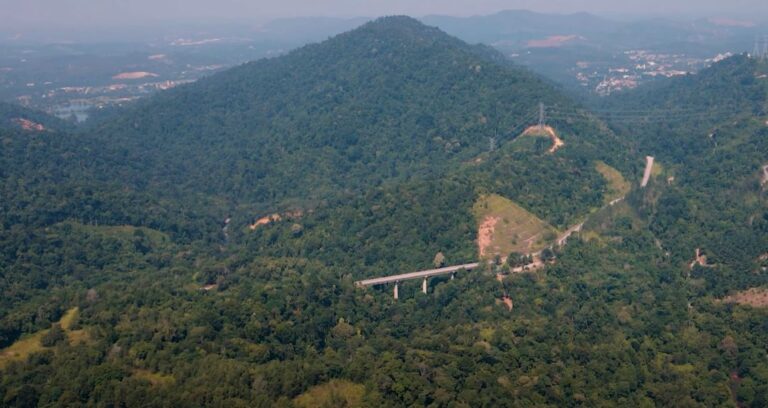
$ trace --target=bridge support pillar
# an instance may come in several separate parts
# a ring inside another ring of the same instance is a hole
[[[424,294],[427,294],[428,288],[427,278],[426,277],[423,279],[422,290]]]
[[[454,280],[455,278],[455,272],[453,273],[451,273],[451,280]]]
[[[399,284],[398,282],[395,282],[394,289],[394,293],[393,293],[395,301],[396,300],[400,299],[399,298],[398,288]]]

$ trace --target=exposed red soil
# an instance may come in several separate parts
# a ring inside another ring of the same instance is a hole
[[[708,260],[706,255],[702,252],[700,248],[696,248],[695,253],[695,257],[693,261],[689,264],[689,269],[693,269],[694,266],[698,265],[704,267],[714,267],[714,265],[712,265],[708,264]]]
[[[536,125],[528,128],[523,132],[522,136],[537,134],[543,134],[549,136],[552,141],[553,145],[548,151],[548,153],[554,153],[562,147],[566,145],[565,144],[562,139],[560,139],[556,132],[552,127],[548,126],[541,126]]]
[[[22,118],[16,118],[11,120],[22,129],[26,131],[32,131],[41,132],[47,130],[44,126],[38,123]]]
[[[507,296],[505,296],[502,298],[502,302],[505,304],[509,311],[512,311],[513,309],[513,302],[511,298]]]
[[[126,72],[120,73],[112,77],[113,79],[118,80],[126,80],[140,79],[148,77],[158,77],[158,75],[154,73],[142,71],[138,71],[136,72]]]
[[[249,226],[250,230],[254,230],[260,226],[262,226],[281,221],[285,218],[299,218],[303,216],[303,211],[299,210],[293,211],[287,211],[282,214],[276,213],[257,219],[254,223]]]
[[[500,218],[491,216],[487,216],[483,221],[480,226],[478,230],[478,245],[480,257],[482,258],[487,255],[487,254],[491,248],[492,240],[496,224],[500,221]]]
[[[555,35],[543,39],[531,40],[527,42],[527,47],[532,48],[550,48],[559,47],[580,37],[576,35]]]

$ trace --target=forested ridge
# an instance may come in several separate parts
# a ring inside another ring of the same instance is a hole
[[[321,43],[300,48],[283,57],[252,62],[148,100],[119,119],[107,123],[93,132],[96,138],[115,159],[143,163],[135,184],[158,185],[160,190],[197,191],[231,200],[234,205],[317,199],[339,190],[361,191],[386,181],[438,175],[457,163],[472,159],[489,148],[489,136],[511,137],[505,133],[531,120],[539,104],[574,106],[559,91],[523,68],[513,66],[488,47],[470,46],[409,18],[389,17]]]
[[[27,120],[51,129],[67,130],[71,130],[75,127],[67,122],[51,116],[44,113],[29,109],[13,104],[4,102],[0,102],[0,127],[7,129],[17,129],[21,127],[18,120]]]
[[[768,99],[767,64],[744,56],[735,56],[698,75],[663,84],[657,89],[642,90],[618,97],[609,103],[647,113],[650,119],[646,121],[625,123],[619,118],[607,121],[620,133],[632,135],[638,146],[664,163],[664,182],[650,189],[642,200],[638,197],[637,206],[651,218],[650,227],[678,259],[690,259],[690,248],[703,248],[713,262],[722,263],[725,269],[716,274],[704,274],[708,280],[718,280],[717,289],[721,291],[745,285],[743,281],[757,278],[752,274],[742,272],[754,267],[755,260],[767,251],[766,222],[768,218],[763,167],[768,163]],[[653,112],[669,110],[666,114],[659,116]]]
[[[45,131],[25,130],[6,120],[0,124],[0,378],[0,406],[493,406],[765,406],[768,402],[767,309],[724,303],[727,294],[768,285],[763,254],[768,253],[768,204],[760,167],[768,163],[765,64],[737,55],[699,74],[603,100],[593,114],[545,81],[508,62],[486,46],[470,46],[407,17],[388,17],[278,58],[253,62],[155,96],[80,131],[35,113],[28,119],[45,125]],[[506,197],[561,231],[586,220],[584,230],[556,252],[556,261],[535,272],[505,275],[510,266],[490,264],[472,272],[430,280],[428,296],[421,293],[420,282],[403,282],[397,302],[388,288],[356,288],[354,280],[432,267],[439,252],[446,265],[477,261],[478,220],[472,210],[479,197],[491,194]],[[539,101],[557,110],[548,121],[566,144],[553,154],[548,138],[518,136],[533,123]],[[596,162],[616,168],[633,187],[625,200],[606,207],[610,189]],[[647,189],[638,188],[645,154],[655,155],[659,164]],[[3,119],[19,116],[17,108],[0,106]],[[707,254],[706,265],[692,263],[696,248]],[[679,108],[674,121],[656,119]],[[511,311],[500,299],[513,300]]]

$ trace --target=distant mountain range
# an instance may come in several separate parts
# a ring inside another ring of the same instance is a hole
[[[699,43],[714,46],[711,41],[731,41],[735,38],[742,40],[741,36],[754,34],[766,29],[764,24],[726,20],[708,19],[694,21],[679,21],[671,19],[639,19],[628,21],[618,21],[600,17],[587,13],[581,13],[565,15],[537,13],[523,10],[509,10],[486,16],[464,17],[428,16],[421,18],[425,23],[437,26],[449,33],[470,42],[480,42],[503,47],[507,49],[520,49],[527,48],[531,40],[539,40],[554,36],[575,36],[581,40],[576,43],[589,44],[597,48],[614,47],[624,49],[650,47],[657,48],[681,42]]]
[[[4,39],[0,37],[0,100],[14,101],[66,117],[76,114],[82,121],[90,107],[120,105],[163,89],[196,80],[224,68],[263,58],[272,58],[309,43],[319,42],[364,23],[370,18],[329,18],[308,17],[275,20],[263,23],[243,22],[230,24],[178,25],[122,31],[116,29],[102,35],[71,30],[59,35],[46,35],[42,29],[29,36],[7,33]],[[658,77],[698,71],[723,55],[753,50],[755,38],[768,32],[767,25],[756,22],[716,18],[691,21],[668,19],[644,19],[617,21],[585,13],[569,14],[545,14],[522,10],[509,10],[490,15],[469,17],[425,16],[421,20],[467,42],[491,45],[513,60],[575,91],[591,94],[606,94],[633,87]],[[124,80],[120,73],[146,72],[155,75],[142,80]]]

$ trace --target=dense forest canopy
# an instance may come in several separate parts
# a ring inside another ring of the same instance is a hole
[[[252,62],[148,100],[121,117],[94,130],[95,137],[115,160],[142,163],[142,169],[128,180],[137,185],[157,186],[160,191],[172,190],[186,195],[191,190],[231,201],[233,205],[263,204],[268,210],[275,202],[321,200],[332,192],[350,189],[356,192],[387,181],[438,175],[459,162],[470,160],[488,149],[489,137],[510,137],[508,130],[532,123],[538,104],[575,106],[552,86],[526,70],[505,62],[497,52],[483,46],[471,46],[408,18],[390,16],[324,42],[303,47],[283,57]],[[589,137],[595,138],[600,131],[593,122]],[[583,127],[591,125],[586,118],[570,126]]]
[[[35,112],[0,104],[0,397],[0,406],[494,406],[766,406],[768,399],[768,311],[728,301],[738,294],[761,294],[768,286],[768,169],[767,64],[742,55],[726,60],[701,73],[602,100],[592,113],[547,82],[505,60],[486,46],[471,46],[407,17],[387,17],[281,57],[253,62],[152,97],[80,131]],[[486,196],[501,197],[557,233],[576,230],[565,246],[554,245],[541,268],[512,274],[513,262],[496,259],[471,272],[430,279],[426,296],[419,281],[401,283],[399,301],[392,299],[391,287],[357,288],[356,279],[478,261],[478,203]],[[551,107],[551,137],[535,126],[538,103]],[[649,186],[640,185],[645,155],[657,157]],[[43,126],[19,126],[19,117]]]

